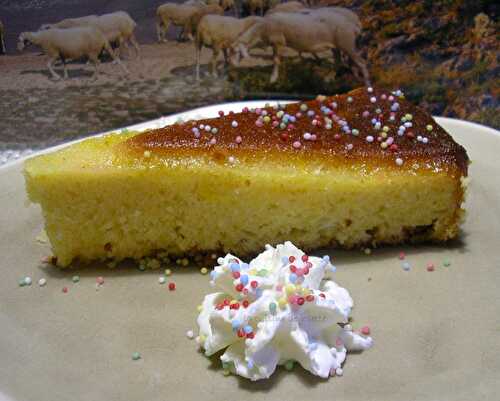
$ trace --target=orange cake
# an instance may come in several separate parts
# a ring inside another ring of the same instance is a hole
[[[319,96],[316,100],[226,114],[218,118],[184,122],[140,133],[123,133],[91,138],[58,151],[29,159],[25,165],[26,186],[31,201],[40,204],[45,220],[45,227],[59,265],[66,266],[76,259],[80,261],[138,259],[159,251],[173,255],[218,251],[251,254],[260,250],[265,243],[275,244],[289,241],[306,250],[332,245],[346,248],[400,243],[404,241],[446,241],[457,236],[463,212],[464,184],[468,166],[467,153],[427,113],[406,101],[402,93],[361,87],[347,94],[329,97]]]

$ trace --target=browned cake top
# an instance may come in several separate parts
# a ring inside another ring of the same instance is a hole
[[[464,148],[455,142],[434,120],[428,113],[406,101],[400,91],[393,92],[372,88],[359,88],[346,94],[326,97],[320,95],[316,100],[289,104],[285,106],[260,108],[222,115],[218,118],[184,122],[145,132],[126,140],[128,150],[168,156],[194,156],[199,154],[212,156],[217,160],[256,160],[279,158],[286,161],[321,159],[342,165],[356,162],[364,164],[368,167],[387,165],[397,168],[422,168],[434,170],[452,170],[467,176],[468,157]]]

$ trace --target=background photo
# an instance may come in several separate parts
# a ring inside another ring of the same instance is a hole
[[[198,0],[191,0],[186,4],[156,0],[0,0],[0,53],[0,92],[0,164],[36,150],[72,139],[132,124],[208,104],[247,99],[301,99],[347,91],[367,83],[403,90],[408,98],[433,114],[464,119],[499,128],[499,72],[498,3],[494,1],[454,0],[428,1],[334,0],[281,2],[277,0],[209,0],[207,4]],[[74,60],[67,60],[67,75],[65,79],[61,59],[49,66],[52,54],[68,45],[75,54]],[[113,50],[101,52],[102,44],[89,33],[97,26]],[[90,42],[99,47],[97,75],[89,49]],[[91,28],[81,29],[82,23],[64,20],[89,16]],[[198,75],[196,49],[200,49]]]

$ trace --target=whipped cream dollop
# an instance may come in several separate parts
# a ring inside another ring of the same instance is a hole
[[[220,358],[225,370],[252,380],[269,378],[279,364],[290,368],[295,361],[313,374],[323,378],[342,374],[342,366],[348,350],[364,350],[372,345],[372,338],[353,332],[348,322],[353,303],[348,291],[329,279],[336,270],[328,256],[321,258],[307,255],[289,241],[275,247],[266,244],[266,250],[248,264],[230,254],[218,260],[218,264],[211,273],[211,283],[218,291],[207,295],[202,303],[197,321],[199,328],[198,342],[208,356],[225,349]]]

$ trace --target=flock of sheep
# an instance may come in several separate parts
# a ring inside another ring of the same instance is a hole
[[[189,0],[182,4],[168,3],[159,6],[156,13],[158,42],[165,42],[168,29],[172,25],[180,28],[177,39],[194,40],[196,52],[196,79],[200,78],[200,54],[203,47],[212,48],[211,69],[212,75],[217,76],[217,59],[223,54],[226,65],[238,66],[242,58],[249,57],[249,51],[256,47],[265,48],[271,46],[273,53],[273,68],[269,82],[276,82],[279,76],[282,49],[286,47],[295,50],[301,57],[307,52],[317,59],[327,50],[336,58],[340,54],[349,58],[353,64],[353,71],[356,77],[369,84],[369,77],[366,63],[356,48],[356,39],[362,30],[360,20],[352,11],[341,7],[308,7],[312,4],[293,1],[283,3],[278,0],[232,0]],[[43,24],[37,32],[24,32],[19,35],[18,47],[20,51],[32,44],[39,46],[50,57],[47,66],[54,80],[61,77],[53,70],[57,60],[62,60],[65,78],[67,78],[66,60],[87,57],[95,66],[95,76],[98,72],[99,56],[104,49],[126,73],[126,67],[119,61],[123,49],[133,45],[137,57],[139,53],[139,46],[134,34],[136,23],[125,11],[119,11],[108,14],[66,19],[54,24]],[[238,18],[244,1],[251,15],[245,18]],[[0,36],[1,48],[5,51],[3,40],[3,26],[0,21]],[[235,16],[224,16],[225,11],[230,11]]]

